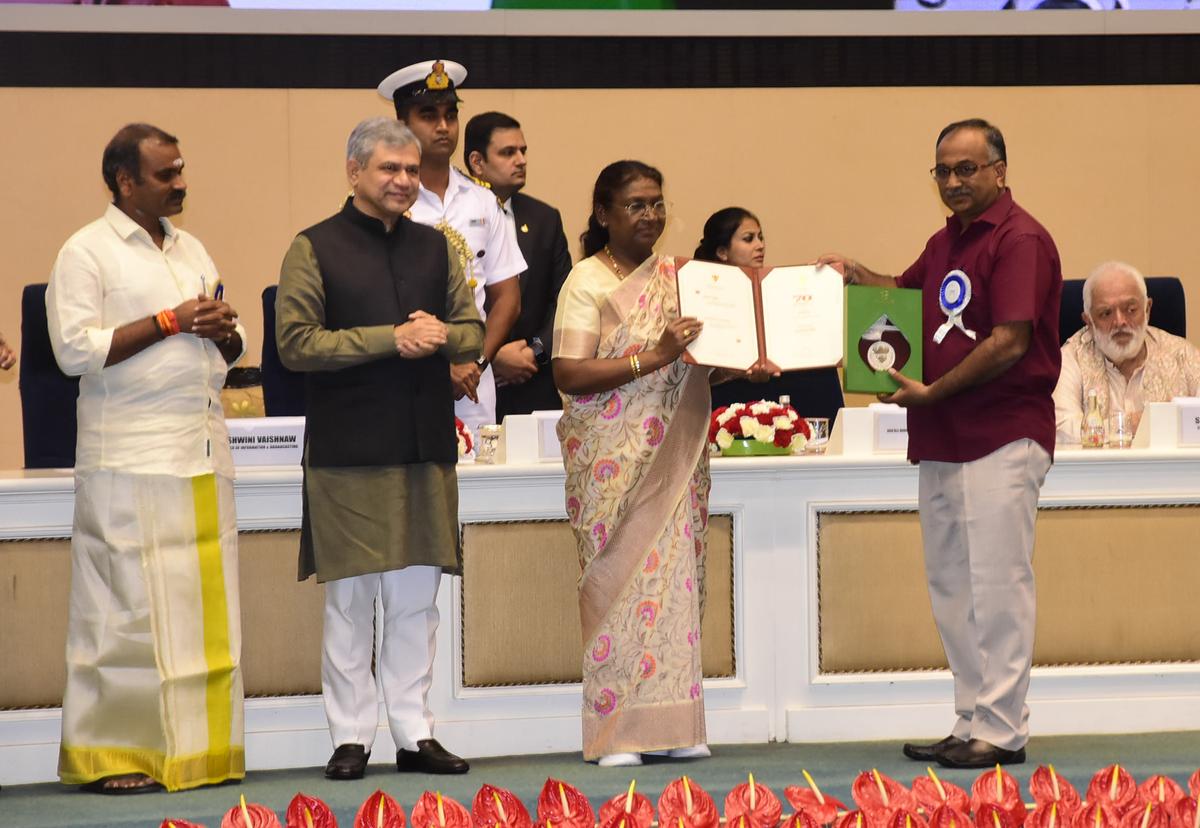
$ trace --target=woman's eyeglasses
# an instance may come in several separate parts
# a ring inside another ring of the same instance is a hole
[[[632,220],[638,220],[652,213],[658,217],[664,217],[667,215],[669,203],[661,199],[655,202],[649,203],[638,201],[634,201],[622,206]]]

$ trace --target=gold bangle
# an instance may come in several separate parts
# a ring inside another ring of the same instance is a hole
[[[630,368],[634,379],[640,378],[641,374],[640,360],[636,354],[629,355]]]

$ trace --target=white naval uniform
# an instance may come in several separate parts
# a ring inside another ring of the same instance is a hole
[[[422,184],[416,201],[411,209],[411,219],[433,227],[443,221],[464,236],[473,259],[463,267],[469,284],[474,279],[474,294],[480,317],[486,321],[484,287],[515,277],[528,268],[519,249],[512,220],[501,208],[494,194],[452,167],[444,201]],[[490,365],[480,378],[478,389],[479,404],[464,397],[455,404],[456,415],[477,435],[480,425],[495,423],[496,395],[493,374]]]

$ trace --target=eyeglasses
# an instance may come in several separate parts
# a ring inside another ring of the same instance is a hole
[[[653,203],[648,203],[640,201],[634,201],[622,206],[631,219],[638,220],[652,213],[658,217],[664,217],[667,215],[669,203],[661,199]]]
[[[953,167],[938,164],[929,170],[935,180],[942,182],[948,180],[952,172],[960,181],[975,176],[980,169],[1000,163],[1001,159],[997,159],[981,165],[970,162],[962,162]]]

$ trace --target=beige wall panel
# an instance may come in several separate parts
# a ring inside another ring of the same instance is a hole
[[[573,535],[565,521],[466,524],[463,531],[464,561],[463,594],[463,679],[466,686],[579,682],[581,674],[581,639],[577,588],[579,573],[578,555]],[[706,578],[707,604],[702,626],[702,660],[705,676],[726,676],[734,673],[732,581],[732,523],[729,516],[713,516],[710,523]]]
[[[1200,251],[1193,242],[1195,214],[1187,189],[1169,183],[1200,179],[1200,160],[1180,137],[1200,131],[1200,87],[944,88],[687,90],[483,90],[466,87],[463,118],[494,107],[509,111],[522,121],[531,150],[529,192],[560,207],[575,256],[596,172],[607,162],[635,156],[662,167],[674,207],[661,250],[690,254],[708,213],[735,202],[759,212],[767,232],[769,262],[802,262],[830,249],[845,252],[880,270],[898,270],[910,264],[944,215],[928,173],[937,129],[951,119],[984,114],[1005,129],[1014,194],[1056,236],[1067,276],[1082,276],[1101,259],[1124,257],[1149,274],[1180,274],[1193,297],[1200,296]],[[20,286],[44,279],[63,240],[102,211],[106,195],[98,171],[102,146],[120,124],[138,118],[153,121],[181,136],[192,191],[181,224],[206,243],[229,285],[227,297],[241,312],[251,340],[247,362],[257,364],[261,340],[260,290],[275,280],[283,253],[295,232],[334,212],[346,191],[343,168],[344,140],[359,118],[392,111],[372,90],[0,89],[0,119],[25,127],[0,134],[0,174],[12,196],[0,205],[0,248],[6,251],[0,282],[0,331],[17,338]],[[0,376],[0,419],[19,423],[15,370]],[[20,428],[0,431],[0,467],[18,467],[22,459]],[[1200,299],[1193,299],[1188,324],[1200,331]]]
[[[298,583],[295,578],[299,533],[292,531],[239,534],[239,575],[243,641],[242,662],[246,696],[273,696],[293,694],[319,694],[323,600],[323,588],[312,579]],[[69,540],[32,540],[0,543],[0,664],[5,665],[0,675],[0,709],[60,705],[65,681],[65,649],[71,564]]]
[[[1041,665],[1159,661],[1200,661],[1200,605],[1194,599],[1194,585],[1200,577],[1200,560],[1195,553],[1195,538],[1200,529],[1200,506],[1041,510],[1038,518],[1034,565],[1039,593],[1034,662]],[[820,520],[819,574],[822,670],[827,672],[945,667],[945,661],[931,613],[925,584],[918,519],[915,513],[857,514],[825,513]]]
[[[65,682],[65,649],[67,618],[66,611],[70,580],[70,541],[56,539],[0,542],[0,666],[0,709],[60,705]]]
[[[324,589],[313,577],[301,582],[296,580],[299,531],[243,533],[239,534],[239,559],[243,648],[242,665],[246,696],[277,696],[293,694],[319,694],[323,621]]]

